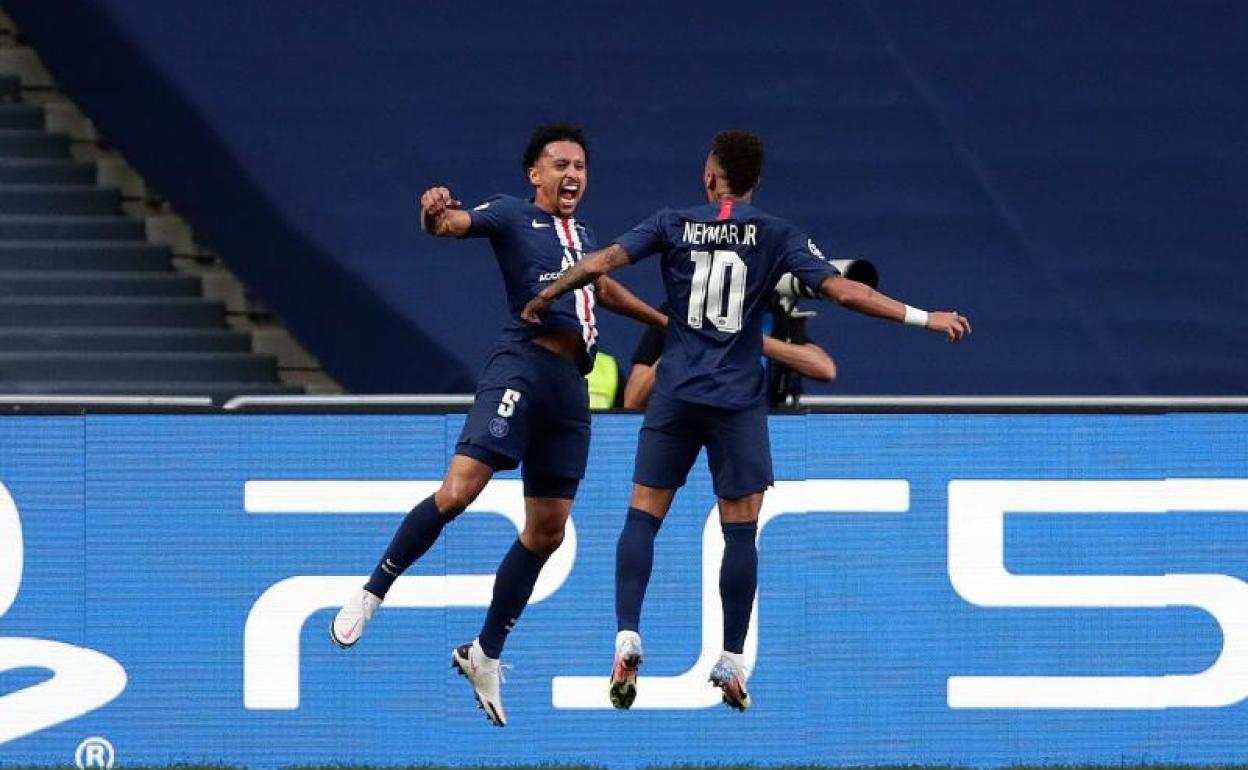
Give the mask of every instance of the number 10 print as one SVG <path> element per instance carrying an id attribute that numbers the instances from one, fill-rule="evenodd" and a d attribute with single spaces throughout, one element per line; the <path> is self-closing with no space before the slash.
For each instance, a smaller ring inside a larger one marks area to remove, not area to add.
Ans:
<path id="1" fill-rule="evenodd" d="M 701 251 L 692 251 L 690 256 L 695 265 L 692 281 L 687 320 L 689 327 L 701 329 L 704 317 L 719 331 L 730 333 L 739 332 L 741 326 L 747 267 L 736 252 L 727 250 L 717 250 L 713 252 Z M 724 288 L 726 281 L 729 285 L 726 306 L 724 299 Z"/>

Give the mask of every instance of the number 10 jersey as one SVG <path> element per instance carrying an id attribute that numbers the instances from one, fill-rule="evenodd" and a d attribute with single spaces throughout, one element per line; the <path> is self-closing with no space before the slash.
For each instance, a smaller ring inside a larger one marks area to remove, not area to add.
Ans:
<path id="1" fill-rule="evenodd" d="M 762 364 L 762 323 L 770 307 L 772 292 L 781 274 L 789 272 L 814 290 L 828 277 L 840 274 L 823 256 L 810 237 L 791 224 L 739 200 L 729 200 L 680 210 L 662 209 L 616 240 L 634 262 L 659 253 L 670 321 L 655 384 L 660 393 L 677 400 L 731 409 L 747 408 L 765 399 L 765 379 Z"/>

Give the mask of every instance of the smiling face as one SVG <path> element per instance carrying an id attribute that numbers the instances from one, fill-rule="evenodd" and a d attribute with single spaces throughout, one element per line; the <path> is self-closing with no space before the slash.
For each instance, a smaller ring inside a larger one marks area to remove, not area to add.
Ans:
<path id="1" fill-rule="evenodd" d="M 547 143 L 537 160 L 528 170 L 529 179 L 535 188 L 535 204 L 544 211 L 564 217 L 572 216 L 584 194 L 587 182 L 587 165 L 584 149 L 576 142 L 564 140 Z"/>

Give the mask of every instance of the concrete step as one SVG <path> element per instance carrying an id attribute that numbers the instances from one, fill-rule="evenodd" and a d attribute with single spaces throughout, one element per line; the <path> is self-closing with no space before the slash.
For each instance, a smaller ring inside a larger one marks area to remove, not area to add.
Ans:
<path id="1" fill-rule="evenodd" d="M 41 106 L 28 104 L 0 104 L 0 129 L 15 129 L 41 131 L 45 129 L 45 112 Z"/>
<path id="2" fill-rule="evenodd" d="M 276 381 L 276 362 L 273 357 L 248 353 L 173 353 L 119 352 L 97 353 L 27 352 L 0 354 L 0 382 L 54 380 L 65 382 L 84 381 L 229 382 Z"/>
<path id="3" fill-rule="evenodd" d="M 69 139 L 66 135 L 19 129 L 0 129 L 0 157 L 33 158 L 68 158 Z"/>
<path id="4" fill-rule="evenodd" d="M 62 159 L 0 159 L 0 185 L 94 185 L 97 181 L 98 173 L 96 164 Z"/>
<path id="5" fill-rule="evenodd" d="M 197 277 L 173 272 L 57 271 L 0 271 L 0 297 L 26 297 L 30 296 L 63 297 L 202 297 L 201 283 Z"/>
<path id="6" fill-rule="evenodd" d="M 50 75 L 42 64 L 35 50 L 29 47 L 20 45 L 0 47 L 0 72 L 7 76 L 17 77 L 22 87 L 28 88 L 49 89 L 55 85 Z"/>
<path id="7" fill-rule="evenodd" d="M 0 298 L 0 326 L 28 328 L 103 326 L 138 326 L 179 328 L 196 327 L 224 328 L 224 308 L 221 303 L 193 298 L 172 298 L 166 299 L 25 297 L 21 298 Z"/>
<path id="8" fill-rule="evenodd" d="M 15 102 L 20 98 L 21 88 L 20 79 L 14 75 L 0 75 L 0 101 L 5 102 Z"/>
<path id="9" fill-rule="evenodd" d="M 207 396 L 220 403 L 239 395 L 288 395 L 301 394 L 306 391 L 298 385 L 276 382 L 229 382 L 149 381 L 145 382 L 115 381 L 32 380 L 28 381 L 0 382 L 0 394 L 41 395 L 52 395 Z"/>
<path id="10" fill-rule="evenodd" d="M 0 215 L 49 214 L 88 216 L 99 216 L 120 213 L 120 192 L 114 189 L 82 185 L 0 185 Z"/>
<path id="11" fill-rule="evenodd" d="M 68 327 L 60 328 L 27 329 L 13 328 L 0 329 L 0 353 L 38 352 L 183 352 L 228 352 L 245 353 L 251 351 L 251 340 L 248 334 L 227 329 L 141 329 L 122 327 Z"/>
<path id="12" fill-rule="evenodd" d="M 134 272 L 138 271 L 165 272 L 170 270 L 173 257 L 170 247 L 136 241 L 0 241 L 0 271 L 38 271 L 42 272 L 96 270 Z"/>
<path id="13" fill-rule="evenodd" d="M 0 215 L 0 241 L 56 240 L 60 241 L 73 240 L 146 241 L 146 224 L 141 220 L 120 216 L 38 216 L 28 215 L 8 216 Z"/>

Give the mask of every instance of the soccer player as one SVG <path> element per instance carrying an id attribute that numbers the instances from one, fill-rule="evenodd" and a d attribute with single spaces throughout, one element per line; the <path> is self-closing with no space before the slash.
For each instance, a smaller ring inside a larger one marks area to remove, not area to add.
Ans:
<path id="1" fill-rule="evenodd" d="M 628 514 L 617 544 L 616 587 L 617 636 L 609 696 L 617 708 L 630 708 L 636 696 L 637 671 L 641 662 L 640 611 L 651 572 L 654 540 L 678 487 L 682 486 L 700 448 L 706 446 L 725 542 L 719 582 L 724 618 L 724 651 L 709 675 L 728 706 L 742 711 L 750 707 L 743 653 L 757 582 L 756 526 L 765 490 L 773 483 L 761 351 L 761 324 L 779 276 L 788 271 L 820 295 L 858 312 L 927 329 L 957 342 L 970 332 L 969 320 L 955 312 L 927 312 L 905 305 L 857 282 L 845 279 L 822 255 L 810 237 L 786 221 L 755 208 L 750 202 L 762 170 L 763 146 L 757 135 L 742 131 L 725 131 L 715 136 L 703 176 L 708 203 L 683 210 L 662 209 L 604 249 L 588 255 L 532 299 L 520 315 L 530 323 L 541 324 L 550 304 L 622 266 L 658 252 L 671 319 L 653 393 L 639 434 L 633 489 Z"/>
<path id="2" fill-rule="evenodd" d="M 492 724 L 505 727 L 506 717 L 500 696 L 499 658 L 507 636 L 527 604 L 542 567 L 562 541 L 572 501 L 586 467 L 590 426 L 587 387 L 583 376 L 592 366 L 596 342 L 595 299 L 616 312 L 651 324 L 664 325 L 667 319 L 611 279 L 597 281 L 541 311 L 541 327 L 520 321 L 519 311 L 538 290 L 573 265 L 594 242 L 590 230 L 573 216 L 586 190 L 588 171 L 587 143 L 580 129 L 564 124 L 537 127 L 525 149 L 523 163 L 535 195 L 530 201 L 499 194 L 466 212 L 446 187 L 432 187 L 421 196 L 421 227 L 435 237 L 488 237 L 504 278 L 511 317 L 482 371 L 474 401 L 440 488 L 407 514 L 365 586 L 342 607 L 330 625 L 331 640 L 344 649 L 356 644 L 395 580 L 432 546 L 443 529 L 475 500 L 496 471 L 522 467 L 526 514 L 525 527 L 498 567 L 490 606 L 478 638 L 453 650 L 452 665 L 470 681 L 479 704 Z"/>

